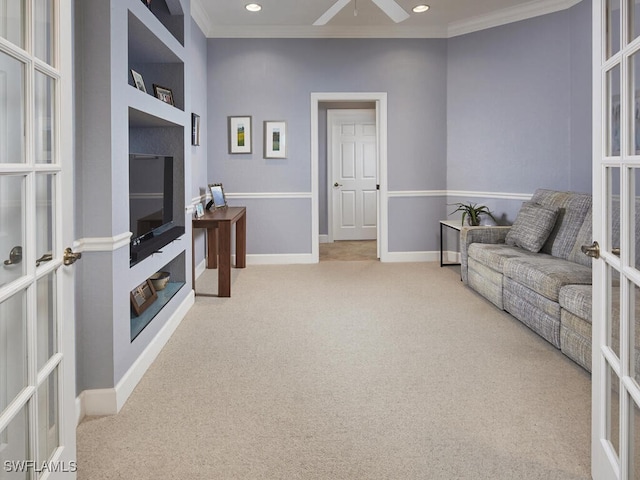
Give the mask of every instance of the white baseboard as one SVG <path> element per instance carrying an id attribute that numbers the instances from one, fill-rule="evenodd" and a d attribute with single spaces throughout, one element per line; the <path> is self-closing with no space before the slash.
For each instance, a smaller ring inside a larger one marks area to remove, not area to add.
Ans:
<path id="1" fill-rule="evenodd" d="M 329 236 L 325 234 L 326 235 L 321 235 L 323 234 L 319 235 L 319 243 L 329 243 Z"/>
<path id="2" fill-rule="evenodd" d="M 196 279 L 199 278 L 206 269 L 206 259 L 203 259 L 195 268 L 195 277 Z"/>
<path id="3" fill-rule="evenodd" d="M 306 264 L 317 263 L 317 259 L 314 259 L 313 254 L 256 254 L 254 255 L 247 255 L 246 260 L 247 265 L 255 265 L 300 264 Z M 235 257 L 233 261 L 235 262 Z"/>
<path id="4" fill-rule="evenodd" d="M 139 382 L 177 328 L 193 304 L 195 299 L 193 290 L 178 307 L 168 321 L 125 374 L 114 388 L 86 390 L 82 392 L 76 400 L 77 415 L 78 423 L 86 416 L 101 415 L 113 415 L 119 412 Z"/>

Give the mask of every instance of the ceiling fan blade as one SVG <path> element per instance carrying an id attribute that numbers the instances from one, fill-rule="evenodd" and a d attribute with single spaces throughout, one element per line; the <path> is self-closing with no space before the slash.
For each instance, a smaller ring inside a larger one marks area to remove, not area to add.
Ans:
<path id="1" fill-rule="evenodd" d="M 399 23 L 407 19 L 410 15 L 397 3 L 393 0 L 372 0 L 378 7 L 392 19 L 395 23 Z"/>
<path id="2" fill-rule="evenodd" d="M 313 23 L 313 26 L 320 26 L 324 25 L 330 21 L 334 16 L 348 4 L 352 0 L 337 0 L 335 4 L 328 9 L 320 18 Z"/>

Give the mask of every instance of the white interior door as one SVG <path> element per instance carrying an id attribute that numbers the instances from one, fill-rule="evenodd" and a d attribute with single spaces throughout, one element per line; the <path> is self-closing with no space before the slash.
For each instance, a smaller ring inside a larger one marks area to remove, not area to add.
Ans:
<path id="1" fill-rule="evenodd" d="M 640 479 L 640 184 L 640 11 L 636 0 L 597 0 L 593 2 L 594 126 L 593 185 L 594 202 L 593 235 L 599 246 L 600 258 L 593 261 L 594 280 L 593 284 L 592 473 L 594 479 Z"/>
<path id="2" fill-rule="evenodd" d="M 73 269 L 65 266 L 63 249 L 73 241 L 73 187 L 72 110 L 72 16 L 70 0 L 0 0 L 0 479 L 36 479 L 75 478 L 75 386 Z"/>
<path id="3" fill-rule="evenodd" d="M 374 109 L 352 110 L 328 110 L 329 154 L 329 189 L 332 202 L 330 222 L 333 240 L 373 240 L 377 238 L 378 197 L 377 192 L 377 172 L 378 168 L 377 145 L 376 113 Z"/>

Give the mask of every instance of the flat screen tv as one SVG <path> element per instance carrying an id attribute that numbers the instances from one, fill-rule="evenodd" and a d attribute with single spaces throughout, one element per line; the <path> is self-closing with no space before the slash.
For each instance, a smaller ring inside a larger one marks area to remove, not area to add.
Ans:
<path id="1" fill-rule="evenodd" d="M 177 227 L 174 223 L 174 172 L 173 157 L 169 156 L 138 154 L 131 154 L 129 158 L 129 221 L 132 234 L 130 264 L 135 264 L 169 243 L 184 233 L 184 227 Z"/>

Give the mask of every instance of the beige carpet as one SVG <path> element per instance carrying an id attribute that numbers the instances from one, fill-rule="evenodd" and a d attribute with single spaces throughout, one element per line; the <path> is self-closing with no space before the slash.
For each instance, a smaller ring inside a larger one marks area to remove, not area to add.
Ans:
<path id="1" fill-rule="evenodd" d="M 319 246 L 319 261 L 352 261 L 373 260 L 377 260 L 377 242 L 374 240 L 358 241 L 337 241 L 330 243 L 321 243 Z"/>
<path id="2" fill-rule="evenodd" d="M 195 305 L 117 416 L 85 419 L 78 428 L 79 480 L 124 479 L 343 479 L 374 480 L 447 479 L 590 479 L 590 375 L 510 316 L 461 285 L 458 268 L 439 268 L 437 263 L 387 264 L 372 260 L 290 266 L 252 266 L 234 273 L 231 298 L 198 297 Z M 207 271 L 198 282 L 215 290 L 215 271 Z"/>

